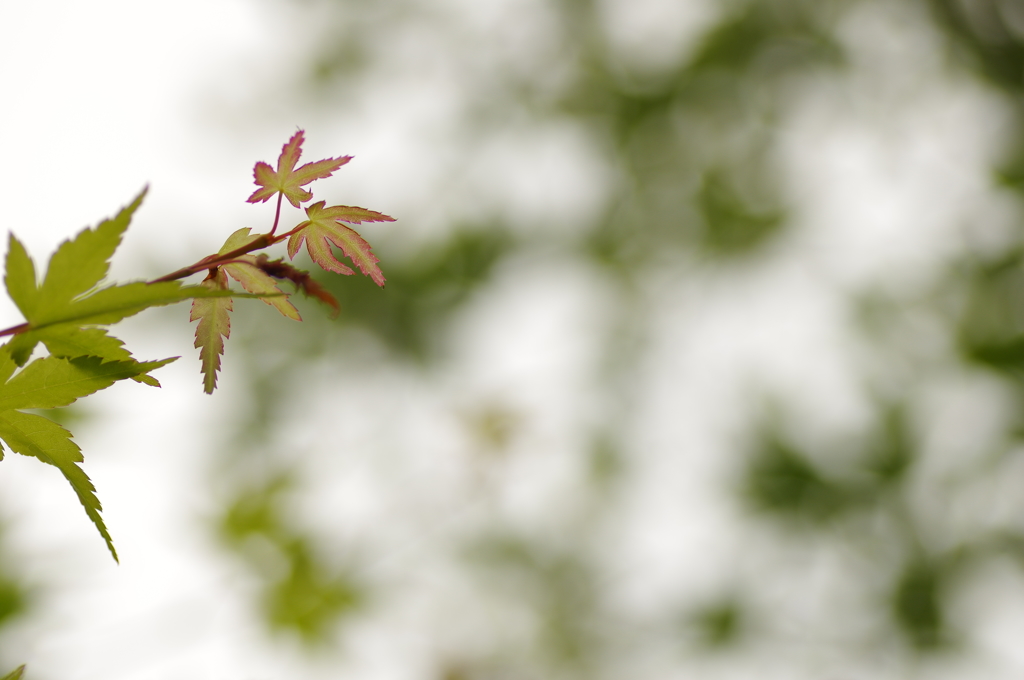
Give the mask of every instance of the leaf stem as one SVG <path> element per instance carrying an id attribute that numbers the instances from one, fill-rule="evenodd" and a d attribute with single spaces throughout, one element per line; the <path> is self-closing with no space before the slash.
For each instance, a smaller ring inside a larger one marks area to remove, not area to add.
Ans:
<path id="1" fill-rule="evenodd" d="M 1 330 L 0 331 L 0 337 L 8 336 L 17 334 L 25 331 L 29 329 L 29 324 L 26 322 Z"/>
<path id="2" fill-rule="evenodd" d="M 274 245 L 288 238 L 305 226 L 306 223 L 301 223 L 293 229 L 280 235 L 274 235 L 273 231 L 261 235 L 248 244 L 224 254 L 216 254 L 205 257 L 193 264 L 148 282 L 150 284 L 170 281 L 180 279 L 205 270 L 211 269 L 230 262 L 239 256 L 247 253 Z M 275 220 L 275 230 L 277 225 Z"/>
<path id="3" fill-rule="evenodd" d="M 269 233 L 270 237 L 274 235 L 278 226 L 281 210 L 283 194 L 279 192 L 277 198 L 277 203 L 276 208 L 275 219 L 271 230 Z"/>

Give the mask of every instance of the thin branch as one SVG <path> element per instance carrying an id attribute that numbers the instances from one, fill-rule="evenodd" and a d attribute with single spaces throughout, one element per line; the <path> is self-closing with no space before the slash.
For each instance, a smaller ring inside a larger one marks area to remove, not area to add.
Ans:
<path id="1" fill-rule="evenodd" d="M 279 222 L 281 203 L 281 194 L 278 198 L 277 212 L 271 232 L 259 236 L 249 243 L 226 253 L 209 255 L 188 266 L 147 282 L 153 284 L 181 279 L 206 270 L 211 270 L 223 265 L 235 263 L 248 264 L 237 259 L 239 256 L 274 245 L 288 238 L 301 229 L 301 223 L 291 230 L 280 235 L 274 235 Z M 30 330 L 31 326 L 26 322 L 0 330 L 0 337 L 11 336 Z"/>
<path id="2" fill-rule="evenodd" d="M 150 284 L 170 281 L 180 279 L 205 270 L 211 269 L 236 259 L 238 256 L 270 246 L 287 237 L 288 233 L 277 238 L 268 234 L 263 234 L 244 246 L 223 254 L 216 254 L 205 257 L 193 264 L 148 282 Z"/>

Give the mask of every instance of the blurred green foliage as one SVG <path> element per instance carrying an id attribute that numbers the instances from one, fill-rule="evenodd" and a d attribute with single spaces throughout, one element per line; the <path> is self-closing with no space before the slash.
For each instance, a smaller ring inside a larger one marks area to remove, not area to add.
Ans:
<path id="1" fill-rule="evenodd" d="M 960 344 L 963 354 L 968 361 L 978 362 L 1008 376 L 1020 376 L 1024 365 L 1024 271 L 1021 251 L 1016 249 L 1002 254 L 995 260 L 972 263 L 968 273 L 969 284 L 958 327 Z"/>
<path id="2" fill-rule="evenodd" d="M 850 68 L 839 34 L 842 16 L 860 3 L 799 0 L 750 0 L 722 4 L 716 19 L 672 62 L 646 66 L 622 59 L 603 28 L 600 2 L 551 0 L 542 5 L 558 44 L 555 81 L 512 68 L 489 73 L 489 88 L 466 107 L 474 113 L 464 127 L 481 136 L 509 124 L 511 101 L 537 122 L 568 121 L 588 139 L 615 171 L 616 179 L 578 241 L 558 242 L 574 258 L 599 267 L 620 296 L 606 339 L 599 388 L 613 415 L 596 419 L 581 439 L 592 442 L 579 504 L 587 520 L 537 535 L 511 530 L 499 511 L 482 521 L 464 567 L 535 613 L 540 632 L 537 658 L 509 660 L 497 675 L 477 674 L 475 661 L 441 664 L 436 677 L 596 677 L 610 639 L 630 640 L 634 630 L 678 632 L 678 615 L 637 621 L 611 615 L 591 547 L 608 533 L 621 481 L 630 475 L 630 390 L 637 390 L 649 345 L 625 340 L 652 322 L 637 281 L 655 261 L 679 269 L 701 260 L 739 268 L 769 251 L 791 225 L 792 209 L 779 180 L 778 125 L 799 86 Z M 1015 455 L 974 467 L 944 487 L 928 471 L 929 451 L 912 416 L 923 378 L 916 374 L 871 404 L 873 425 L 861 434 L 837 433 L 823 451 L 786 434 L 793 423 L 750 424 L 751 440 L 738 473 L 737 498 L 760 524 L 799 529 L 792 540 L 814 546 L 827 537 L 866 565 L 856 577 L 878 595 L 874 614 L 899 635 L 886 637 L 879 649 L 923 655 L 946 649 L 961 637 L 950 604 L 980 565 L 1018 553 L 1024 526 L 994 524 L 965 537 L 946 531 L 955 503 L 934 503 L 934 498 L 956 497 L 956 484 L 994 483 Z M 259 446 L 298 389 L 285 376 L 309 357 L 324 358 L 349 337 L 340 329 L 362 327 L 400 359 L 440 371 L 445 340 L 458 311 L 492 280 L 493 271 L 530 247 L 501 209 L 468 229 L 454 228 L 442 244 L 407 261 L 380 251 L 388 283 L 384 293 L 359 278 L 324 280 L 343 305 L 336 323 L 311 319 L 290 332 L 309 353 L 269 360 L 262 343 L 247 344 L 255 407 L 238 423 L 242 446 Z M 891 302 L 896 317 L 913 311 L 940 320 L 961 353 L 941 370 L 986 370 L 1017 388 L 1024 359 L 1024 284 L 1019 233 L 1012 244 L 983 260 L 971 252 L 949 270 L 932 298 Z M 248 540 L 257 535 L 283 557 L 285 567 L 266 579 L 265 608 L 270 625 L 322 638 L 334 619 L 359 616 L 362 589 L 311 566 L 315 550 L 276 500 L 289 487 L 279 480 L 255 491 L 241 486 L 229 494 L 222 528 L 226 544 L 259 573 L 259 558 L 246 557 Z M 904 2 L 912 18 L 934 33 L 955 70 L 976 74 L 1015 113 L 998 175 L 1012 191 L 1024 191 L 1023 38 L 1006 20 L 1015 0 Z M 423 5 L 412 0 L 366 3 L 340 0 L 330 3 L 337 29 L 310 66 L 313 93 L 339 92 L 383 68 L 371 42 L 379 26 L 430 21 Z M 754 614 L 739 585 L 716 602 L 665 601 L 665 610 L 684 611 L 704 648 L 726 650 L 757 632 L 749 624 Z M 912 363 L 914 348 L 877 347 L 890 361 Z M 518 421 L 502 423 L 501 448 L 515 437 Z M 1009 450 L 1020 433 L 1005 433 Z M 552 549 L 551 533 L 559 534 L 562 545 Z M 522 669 L 547 669 L 535 676 Z"/>
<path id="3" fill-rule="evenodd" d="M 28 586 L 26 575 L 19 567 L 17 556 L 6 545 L 6 527 L 0 522 L 0 633 L 30 612 L 39 590 L 38 586 L 32 588 Z M 0 645 L 0 665 L 8 663 L 12 664 L 22 660 L 15 656 L 20 650 L 7 650 L 4 645 Z M 16 678 L 21 677 L 21 672 L 15 669 L 9 677 Z"/>
<path id="4" fill-rule="evenodd" d="M 749 503 L 761 513 L 813 531 L 832 532 L 841 530 L 836 522 L 847 521 L 842 531 L 851 547 L 875 556 L 892 553 L 905 562 L 891 573 L 892 558 L 867 560 L 874 581 L 892 580 L 888 593 L 890 619 L 913 647 L 923 650 L 939 647 L 946 638 L 945 600 L 940 587 L 946 582 L 937 560 L 923 555 L 918 538 L 931 522 L 927 517 L 920 521 L 907 511 L 908 500 L 902 494 L 904 481 L 913 474 L 913 462 L 918 456 L 908 432 L 904 409 L 879 409 L 882 422 L 878 430 L 852 443 L 857 452 L 843 474 L 826 475 L 811 457 L 779 434 L 777 426 L 758 437 L 756 451 L 745 471 L 744 491 Z M 857 523 L 853 531 L 849 525 L 853 515 L 870 517 L 871 521 Z M 897 551 L 886 550 L 884 546 L 892 543 L 894 535 L 899 537 Z"/>
<path id="5" fill-rule="evenodd" d="M 904 566 L 892 591 L 892 615 L 911 643 L 919 649 L 926 650 L 938 647 L 943 643 L 946 626 L 943 604 L 944 600 L 942 588 L 944 580 L 941 570 L 937 564 L 925 561 L 912 561 Z"/>
<path id="6" fill-rule="evenodd" d="M 855 506 L 860 497 L 858 490 L 826 477 L 813 467 L 805 457 L 788 445 L 770 436 L 759 443 L 763 448 L 748 469 L 747 493 L 759 510 L 809 522 L 826 522 Z"/>
<path id="7" fill-rule="evenodd" d="M 627 177 L 590 233 L 591 249 L 597 260 L 619 265 L 621 272 L 638 271 L 649 257 L 662 257 L 666 248 L 695 248 L 711 256 L 730 257 L 754 252 L 785 226 L 783 200 L 774 181 L 772 150 L 773 124 L 786 102 L 785 81 L 841 64 L 841 52 L 822 24 L 829 2 L 812 9 L 800 3 L 747 3 L 744 8 L 725 13 L 721 22 L 704 34 L 693 54 L 663 72 L 647 73 L 626 69 L 616 62 L 599 29 L 599 8 L 594 3 L 553 3 L 573 27 L 591 27 L 591 33 L 570 31 L 564 36 L 587 64 L 549 115 L 570 115 L 614 151 L 614 162 Z"/>
<path id="8" fill-rule="evenodd" d="M 364 589 L 347 574 L 330 568 L 318 554 L 314 540 L 291 527 L 287 521 L 289 514 L 281 509 L 284 496 L 294 485 L 287 473 L 272 476 L 266 483 L 247 489 L 238 495 L 227 509 L 220 523 L 221 534 L 227 544 L 246 559 L 260 583 L 260 601 L 266 620 L 273 630 L 296 632 L 306 643 L 315 644 L 325 641 L 340 618 L 352 615 L 364 602 Z"/>
<path id="9" fill-rule="evenodd" d="M 530 537 L 494 535 L 483 539 L 470 549 L 469 557 L 501 580 L 501 587 L 517 599 L 524 598 L 529 602 L 540 620 L 540 640 L 543 652 L 558 670 L 571 669 L 580 672 L 593 668 L 595 652 L 601 645 L 598 609 L 600 601 L 599 587 L 591 568 L 581 555 L 572 550 L 572 545 L 560 549 L 543 546 Z"/>
<path id="10" fill-rule="evenodd" d="M 741 601 L 733 596 L 726 600 L 700 608 L 693 613 L 689 622 L 696 629 L 699 636 L 699 644 L 704 647 L 715 650 L 726 650 L 740 642 L 747 627 L 745 610 Z"/>
<path id="11" fill-rule="evenodd" d="M 28 603 L 28 596 L 20 580 L 7 573 L 0 573 L 0 626 L 4 625 L 26 611 Z"/>
<path id="12" fill-rule="evenodd" d="M 446 242 L 430 251 L 420 253 L 406 261 L 392 261 L 388 270 L 385 296 L 370 280 L 360 277 L 347 278 L 321 276 L 320 280 L 340 302 L 343 311 L 341 323 L 361 325 L 371 331 L 399 354 L 417 360 L 429 359 L 439 332 L 473 292 L 487 281 L 496 262 L 511 252 L 513 247 L 511 238 L 500 224 L 481 226 L 471 230 L 456 230 Z"/>
<path id="13" fill-rule="evenodd" d="M 854 444 L 857 450 L 854 462 L 843 475 L 825 473 L 813 462 L 813 457 L 783 436 L 778 425 L 771 425 L 756 436 L 756 452 L 747 463 L 743 492 L 752 506 L 761 512 L 786 518 L 807 525 L 827 523 L 853 512 L 874 509 L 891 501 L 891 493 L 900 493 L 900 485 L 912 471 L 912 464 L 917 456 L 909 433 L 904 408 L 879 406 L 880 426 Z M 851 441 L 834 444 L 837 451 L 850 447 Z M 818 455 L 819 460 L 837 457 Z"/>

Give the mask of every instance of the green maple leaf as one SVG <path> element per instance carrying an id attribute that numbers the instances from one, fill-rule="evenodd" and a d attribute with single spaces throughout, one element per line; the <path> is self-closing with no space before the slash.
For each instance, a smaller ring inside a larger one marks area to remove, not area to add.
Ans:
<path id="1" fill-rule="evenodd" d="M 25 669 L 25 665 L 22 665 L 10 673 L 6 675 L 2 678 L 0 680 L 21 680 Z"/>
<path id="2" fill-rule="evenodd" d="M 274 307 L 283 315 L 294 320 L 302 321 L 298 311 L 276 284 L 275 280 L 260 268 L 256 256 L 247 254 L 235 257 L 233 262 L 221 266 L 229 275 L 240 283 L 245 290 L 252 294 L 274 296 L 262 298 L 265 303 Z M 249 234 L 250 228 L 242 228 L 230 235 L 218 254 L 225 254 L 244 246 L 258 237 Z"/>
<path id="3" fill-rule="evenodd" d="M 224 350 L 224 341 L 230 334 L 230 319 L 229 314 L 232 310 L 232 301 L 230 297 L 194 298 L 190 316 L 191 321 L 199 321 L 196 331 L 195 347 L 200 349 L 201 369 L 204 376 L 204 389 L 207 394 L 212 394 L 216 386 L 217 374 L 221 365 L 221 356 Z M 222 268 L 218 268 L 203 282 L 203 286 L 220 291 L 227 290 L 228 285 L 226 276 Z"/>
<path id="4" fill-rule="evenodd" d="M 298 130 L 283 147 L 275 170 L 268 164 L 261 161 L 256 163 L 254 170 L 255 183 L 261 187 L 246 200 L 251 203 L 265 202 L 279 192 L 297 209 L 300 203 L 312 199 L 312 194 L 301 187 L 317 179 L 329 177 L 332 173 L 351 160 L 351 156 L 331 158 L 305 164 L 296 169 L 295 166 L 301 154 L 301 149 L 304 139 L 304 131 Z"/>
<path id="5" fill-rule="evenodd" d="M 15 375 L 16 363 L 5 347 L 0 357 L 0 438 L 13 452 L 36 458 L 59 469 L 75 491 L 88 516 L 102 536 L 115 560 L 117 556 L 112 540 L 100 514 L 102 509 L 92 483 L 78 464 L 83 461 L 81 450 L 71 439 L 72 434 L 56 423 L 39 415 L 24 413 L 19 409 L 50 409 L 69 405 L 78 399 L 106 388 L 118 381 L 143 375 L 176 359 L 149 362 L 125 361 L 105 361 L 99 357 L 85 356 L 69 359 L 52 356 L 35 360 Z M 0 461 L 4 458 L 0 446 Z"/>
<path id="6" fill-rule="evenodd" d="M 385 279 L 377 264 L 378 259 L 372 252 L 369 245 L 356 231 L 341 222 L 351 223 L 393 221 L 389 216 L 362 208 L 347 206 L 324 207 L 326 202 L 320 201 L 305 208 L 308 220 L 297 225 L 288 242 L 287 249 L 290 258 L 294 258 L 305 239 L 309 256 L 325 270 L 347 275 L 354 274 L 353 270 L 336 259 L 330 244 L 338 246 L 357 266 L 379 286 L 384 287 Z"/>
<path id="7" fill-rule="evenodd" d="M 38 342 L 43 342 L 51 353 L 58 356 L 91 355 L 114 361 L 131 360 L 131 356 L 118 340 L 109 336 L 101 329 L 86 327 L 112 324 L 150 307 L 171 304 L 199 296 L 230 294 L 198 286 L 184 286 L 176 281 L 149 284 L 141 282 L 97 288 L 109 269 L 109 261 L 120 243 L 133 215 L 147 193 L 144 189 L 130 205 L 121 210 L 114 218 L 104 221 L 95 228 L 82 230 L 74 239 L 63 242 L 51 257 L 42 284 L 37 283 L 35 265 L 18 239 L 10 234 L 6 265 L 5 284 L 10 296 L 26 319 L 25 326 L 8 345 L 8 350 L 17 365 L 25 365 Z M 154 384 L 156 379 L 140 375 L 139 380 Z"/>

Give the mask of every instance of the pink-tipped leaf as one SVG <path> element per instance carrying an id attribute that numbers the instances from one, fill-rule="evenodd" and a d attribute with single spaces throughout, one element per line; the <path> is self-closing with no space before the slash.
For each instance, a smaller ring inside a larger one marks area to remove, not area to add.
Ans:
<path id="1" fill-rule="evenodd" d="M 301 155 L 301 150 L 305 132 L 299 129 L 283 147 L 275 169 L 265 162 L 257 162 L 254 168 L 254 181 L 260 187 L 246 200 L 251 203 L 265 202 L 279 192 L 295 207 L 299 207 L 300 203 L 311 199 L 313 194 L 302 187 L 317 179 L 329 177 L 332 173 L 351 160 L 351 156 L 331 158 L 304 164 L 296 169 L 295 167 Z"/>
<path id="2" fill-rule="evenodd" d="M 304 240 L 311 259 L 325 270 L 347 275 L 354 274 L 353 270 L 336 259 L 332 250 L 332 244 L 340 248 L 364 274 L 368 276 L 379 286 L 384 286 L 385 278 L 377 264 L 379 260 L 372 252 L 369 244 L 354 230 L 341 222 L 359 223 L 364 222 L 395 221 L 389 216 L 362 208 L 347 206 L 324 207 L 326 202 L 321 201 L 306 207 L 308 220 L 299 225 L 289 239 L 287 248 L 290 259 L 295 257 Z"/>

